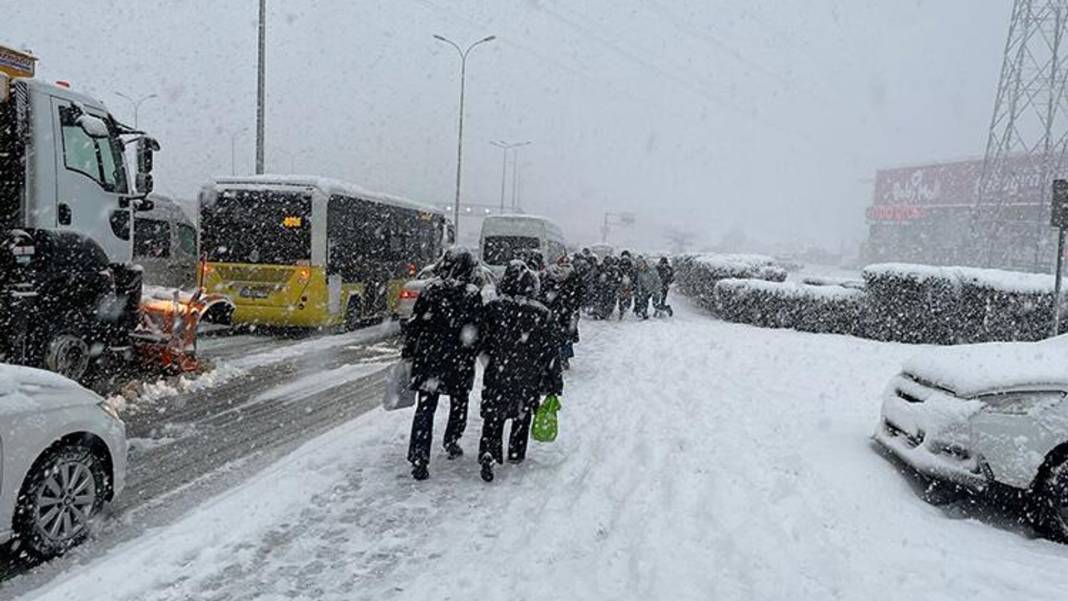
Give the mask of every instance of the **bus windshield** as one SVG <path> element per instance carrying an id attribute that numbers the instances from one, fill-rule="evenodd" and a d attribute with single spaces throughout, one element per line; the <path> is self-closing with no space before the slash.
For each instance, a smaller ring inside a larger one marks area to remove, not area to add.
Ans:
<path id="1" fill-rule="evenodd" d="M 540 248 L 540 242 L 538 238 L 526 236 L 487 236 L 484 241 L 483 260 L 489 265 L 503 265 L 512 260 L 521 258 L 518 251 Z"/>
<path id="2" fill-rule="evenodd" d="M 214 203 L 205 204 L 201 211 L 201 237 L 203 251 L 208 262 L 290 265 L 309 263 L 311 256 L 311 199 L 309 195 L 264 190 L 220 192 Z"/>

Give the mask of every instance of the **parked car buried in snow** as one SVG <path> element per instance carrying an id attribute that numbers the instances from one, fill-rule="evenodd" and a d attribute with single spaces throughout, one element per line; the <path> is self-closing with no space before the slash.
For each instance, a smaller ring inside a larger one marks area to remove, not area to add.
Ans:
<path id="1" fill-rule="evenodd" d="M 57 556 L 82 541 L 89 533 L 90 520 L 105 503 L 120 493 L 124 485 L 127 448 L 124 425 L 113 408 L 102 398 L 69 379 L 52 372 L 0 363 L 0 521 L 0 542 L 17 539 L 16 550 L 42 558 Z"/>
<path id="2" fill-rule="evenodd" d="M 872 438 L 889 452 L 922 475 L 961 486 L 967 490 L 982 491 L 994 485 L 1004 485 L 1021 492 L 1033 505 L 1034 525 L 1053 539 L 1068 541 L 1068 401 L 1068 334 L 1043 341 L 1030 343 L 988 343 L 931 349 L 910 359 L 884 391 L 881 420 Z"/>

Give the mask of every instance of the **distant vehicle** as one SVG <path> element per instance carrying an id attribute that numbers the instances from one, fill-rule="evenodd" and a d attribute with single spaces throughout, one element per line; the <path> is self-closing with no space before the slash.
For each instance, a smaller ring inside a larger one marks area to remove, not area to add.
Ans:
<path id="1" fill-rule="evenodd" d="M 926 476 L 978 492 L 996 484 L 1027 492 L 1035 505 L 1035 525 L 1053 539 L 1068 541 L 1068 402 L 1068 334 L 1035 343 L 991 343 L 948 347 L 927 351 L 906 362 L 902 372 L 894 377 L 884 392 L 881 419 L 873 436 L 874 440 L 907 465 Z"/>
<path id="2" fill-rule="evenodd" d="M 497 215 L 487 217 L 483 220 L 480 239 L 480 255 L 482 260 L 495 274 L 500 275 L 510 261 L 520 258 L 523 250 L 537 250 L 541 252 L 547 264 L 551 264 L 566 253 L 565 239 L 559 227 L 552 221 L 545 218 L 527 215 Z"/>
<path id="3" fill-rule="evenodd" d="M 143 267 L 143 282 L 147 285 L 189 290 L 196 286 L 198 261 L 197 248 L 197 231 L 192 221 L 174 200 L 162 195 L 154 194 L 149 197 L 154 206 L 151 210 L 136 213 L 134 220 L 134 239 L 133 252 L 134 262 Z"/>
<path id="4" fill-rule="evenodd" d="M 420 270 L 415 279 L 406 282 L 400 292 L 396 314 L 403 328 L 411 316 L 416 302 L 419 296 L 429 281 L 436 276 L 436 271 L 440 263 L 440 259 L 432 264 Z M 492 286 L 495 282 L 493 273 L 486 265 L 480 262 L 478 268 L 478 277 L 484 290 L 488 286 Z"/>
<path id="5" fill-rule="evenodd" d="M 59 555 L 85 539 L 89 532 L 89 523 L 106 502 L 118 495 L 124 487 L 127 450 L 124 425 L 113 408 L 101 397 L 60 375 L 32 368 L 0 364 L 0 520 L 0 543 L 18 537 L 20 548 L 42 558 Z"/>
<path id="6" fill-rule="evenodd" d="M 236 304 L 233 323 L 302 327 L 330 327 L 342 325 L 351 330 L 368 321 L 389 317 L 395 312 L 402 284 L 416 274 L 417 266 L 429 263 L 441 254 L 449 228 L 442 211 L 395 196 L 367 191 L 353 184 L 308 176 L 260 176 L 220 178 L 202 190 L 200 201 L 201 249 L 206 261 L 202 269 L 202 284 L 208 292 L 228 295 Z"/>

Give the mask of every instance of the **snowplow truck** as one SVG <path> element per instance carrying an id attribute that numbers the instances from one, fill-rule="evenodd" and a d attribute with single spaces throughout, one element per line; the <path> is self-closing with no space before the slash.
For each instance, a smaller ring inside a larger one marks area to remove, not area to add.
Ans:
<path id="1" fill-rule="evenodd" d="M 132 260 L 133 212 L 152 208 L 146 196 L 151 192 L 153 152 L 160 148 L 157 142 L 143 133 L 118 122 L 98 99 L 76 92 L 62 82 L 53 85 L 33 79 L 35 60 L 31 55 L 0 46 L 0 361 L 46 368 L 76 380 L 83 380 L 93 364 L 116 353 L 130 360 L 136 352 L 135 334 L 142 320 L 141 273 Z M 129 174 L 125 153 L 128 144 L 136 148 L 136 174 Z"/>

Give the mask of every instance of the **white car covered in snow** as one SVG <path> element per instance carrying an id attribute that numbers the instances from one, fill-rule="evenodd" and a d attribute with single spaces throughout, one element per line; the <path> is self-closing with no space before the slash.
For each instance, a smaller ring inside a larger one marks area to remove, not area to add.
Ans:
<path id="1" fill-rule="evenodd" d="M 87 537 L 91 519 L 105 503 L 120 493 L 124 485 L 127 448 L 124 425 L 115 410 L 101 397 L 70 380 L 51 372 L 0 363 L 0 521 L 0 542 L 19 538 L 18 550 L 44 558 L 61 554 Z"/>
<path id="2" fill-rule="evenodd" d="M 1068 541 L 1068 401 L 1068 334 L 1037 343 L 988 343 L 931 349 L 910 359 L 884 392 L 881 418 L 873 439 L 919 473 L 980 491 L 995 483 L 1028 492 L 1035 501 L 1037 525 L 1055 538 Z"/>

